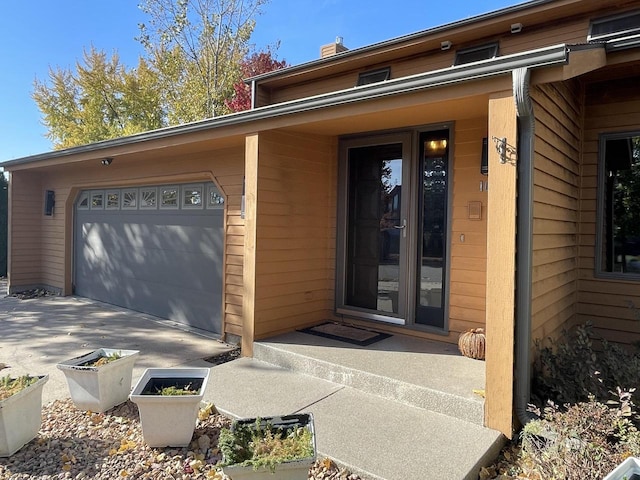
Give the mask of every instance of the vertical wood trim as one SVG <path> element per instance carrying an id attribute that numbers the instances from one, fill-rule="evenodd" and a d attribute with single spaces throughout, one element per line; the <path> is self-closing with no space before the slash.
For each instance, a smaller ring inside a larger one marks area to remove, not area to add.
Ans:
<path id="1" fill-rule="evenodd" d="M 487 336 L 485 422 L 487 427 L 498 430 L 510 438 L 512 434 L 513 414 L 514 317 L 515 313 L 516 203 L 516 165 L 512 163 L 501 164 L 491 137 L 506 138 L 509 145 L 516 146 L 517 136 L 517 127 L 515 105 L 511 92 L 503 92 L 491 96 L 489 103 L 489 179 L 487 233 L 487 267 L 486 330 Z"/>
<path id="2" fill-rule="evenodd" d="M 7 286 L 7 290 L 4 294 L 8 294 L 12 283 L 12 275 L 13 267 L 12 260 L 13 254 L 12 256 L 13 216 L 13 212 L 12 212 L 14 204 L 13 199 L 14 187 L 13 189 L 14 181 L 14 173 L 9 171 L 8 184 L 8 194 L 7 217 L 7 277 L 8 281 Z"/>
<path id="3" fill-rule="evenodd" d="M 69 192 L 64 205 L 65 214 L 64 233 L 64 285 L 62 293 L 65 296 L 73 294 L 73 256 L 75 240 L 75 215 L 74 206 L 76 197 L 80 189 L 77 187 L 72 187 Z"/>
<path id="4" fill-rule="evenodd" d="M 257 219 L 258 183 L 258 152 L 259 134 L 247 135 L 245 142 L 245 219 L 243 277 L 243 313 L 242 340 L 241 347 L 243 356 L 253 356 L 253 343 L 255 327 L 256 287 L 256 253 Z"/>

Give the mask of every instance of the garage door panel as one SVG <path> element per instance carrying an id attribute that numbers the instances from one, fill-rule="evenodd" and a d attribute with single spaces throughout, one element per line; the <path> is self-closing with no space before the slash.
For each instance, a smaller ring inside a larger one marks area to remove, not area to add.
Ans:
<path id="1" fill-rule="evenodd" d="M 119 210 L 91 209 L 76 208 L 75 233 L 75 294 L 169 319 L 221 334 L 223 250 L 223 208 L 162 210 Z M 91 191 L 84 195 L 91 198 Z"/>

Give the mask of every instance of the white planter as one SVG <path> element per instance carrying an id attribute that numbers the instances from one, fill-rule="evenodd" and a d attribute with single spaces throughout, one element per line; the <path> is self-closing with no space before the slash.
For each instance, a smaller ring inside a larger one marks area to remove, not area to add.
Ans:
<path id="1" fill-rule="evenodd" d="M 0 457 L 6 457 L 10 456 L 36 437 L 41 426 L 42 394 L 43 386 L 48 380 L 48 374 L 40 377 L 38 381 L 10 397 L 0 401 Z"/>
<path id="2" fill-rule="evenodd" d="M 635 480 L 640 479 L 640 459 L 635 457 L 629 457 L 624 461 L 609 474 L 602 480 Z"/>
<path id="3" fill-rule="evenodd" d="M 313 455 L 309 457 L 302 459 L 280 463 L 275 466 L 275 471 L 268 468 L 260 468 L 256 470 L 252 466 L 234 465 L 228 465 L 223 467 L 224 473 L 232 480 L 271 480 L 275 479 L 280 480 L 307 480 L 309 471 L 317 457 L 313 414 L 297 414 L 278 417 L 260 417 L 263 424 L 267 422 L 271 423 L 275 427 L 281 427 L 286 428 L 296 424 L 296 428 L 302 426 L 310 430 L 312 435 L 313 449 Z M 256 418 L 235 420 L 234 425 L 238 423 L 253 425 L 256 421 Z"/>
<path id="4" fill-rule="evenodd" d="M 209 368 L 148 368 L 143 374 L 134 387 L 130 397 L 131 401 L 137 404 L 139 411 L 144 440 L 151 447 L 183 447 L 188 446 L 192 438 L 196 423 L 200 403 L 203 398 L 210 372 Z M 186 384 L 190 384 L 199 389 L 198 395 L 164 396 L 152 393 L 155 389 L 173 385 L 182 388 Z"/>
<path id="5" fill-rule="evenodd" d="M 78 409 L 96 412 L 103 412 L 127 401 L 131 389 L 132 369 L 140 351 L 134 350 L 101 348 L 87 354 L 57 364 L 57 368 L 63 372 L 66 378 L 72 400 Z M 83 364 L 95 361 L 103 356 L 107 356 L 118 352 L 122 357 L 99 367 L 83 366 Z"/>

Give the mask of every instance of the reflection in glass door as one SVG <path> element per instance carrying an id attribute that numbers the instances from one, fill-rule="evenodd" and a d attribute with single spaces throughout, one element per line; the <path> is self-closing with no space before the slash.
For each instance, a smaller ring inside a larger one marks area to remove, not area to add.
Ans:
<path id="1" fill-rule="evenodd" d="M 444 329 L 444 310 L 447 238 L 446 237 L 447 228 L 448 170 L 448 130 L 424 132 L 420 137 L 420 161 L 419 174 L 421 179 L 419 189 L 419 208 L 418 251 L 416 322 Z"/>
<path id="2" fill-rule="evenodd" d="M 406 236 L 406 217 L 403 213 L 402 177 L 403 173 L 403 142 L 381 145 L 355 147 L 348 149 L 347 174 L 347 219 L 344 298 L 345 306 L 371 310 L 378 315 L 397 316 L 403 313 L 404 306 L 400 307 L 403 296 L 405 270 L 401 268 Z"/>

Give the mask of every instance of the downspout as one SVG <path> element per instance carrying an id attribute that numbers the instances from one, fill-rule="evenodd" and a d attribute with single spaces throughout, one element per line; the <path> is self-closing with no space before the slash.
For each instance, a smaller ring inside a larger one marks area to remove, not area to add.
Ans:
<path id="1" fill-rule="evenodd" d="M 518 419 L 523 426 L 536 417 L 533 413 L 528 411 L 531 393 L 531 313 L 532 279 L 533 181 L 534 132 L 535 126 L 533 110 L 529 89 L 530 83 L 530 68 L 524 67 L 513 70 L 513 93 L 516 106 L 517 127 L 517 203 L 516 266 L 515 356 L 515 406 Z"/>

